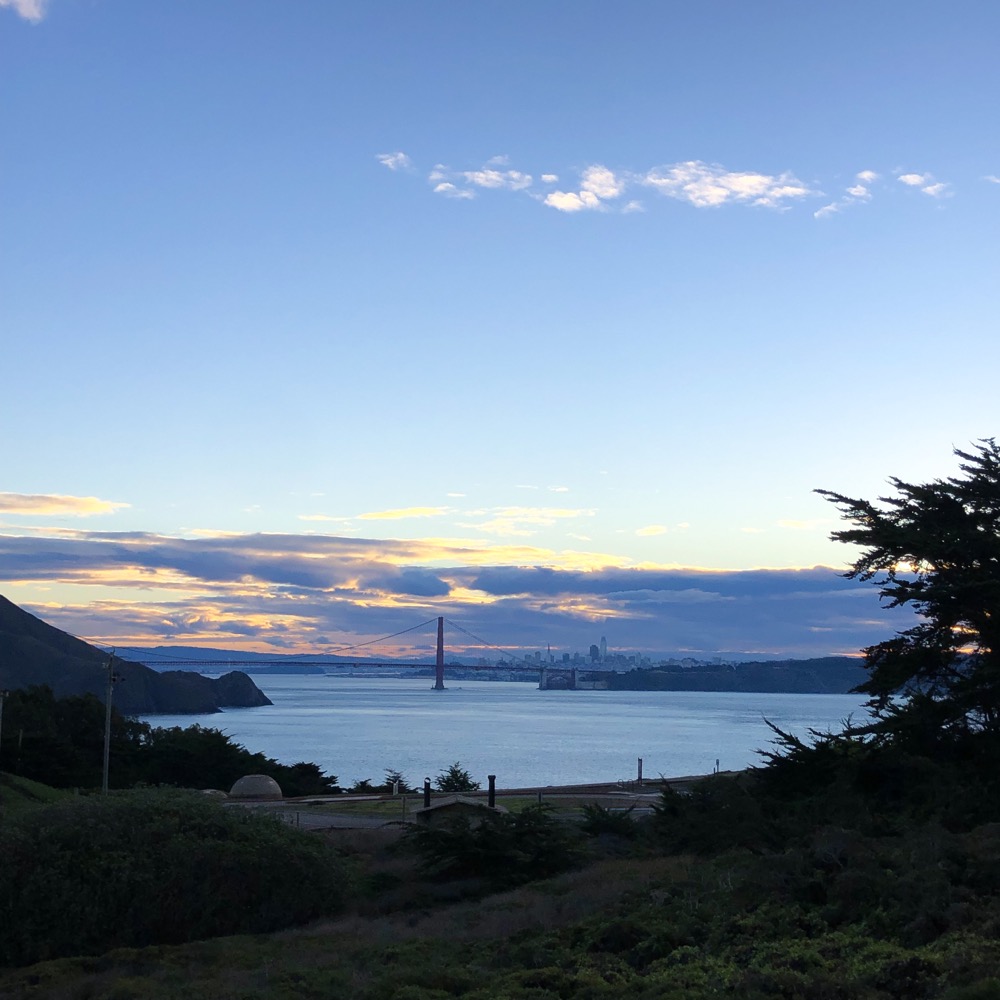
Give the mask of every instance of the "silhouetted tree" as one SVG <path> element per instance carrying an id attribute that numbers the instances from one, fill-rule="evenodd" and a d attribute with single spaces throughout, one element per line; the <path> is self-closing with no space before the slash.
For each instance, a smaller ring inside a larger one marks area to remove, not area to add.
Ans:
<path id="1" fill-rule="evenodd" d="M 864 650 L 869 677 L 857 690 L 872 696 L 870 706 L 886 726 L 914 734 L 1000 732 L 1000 451 L 994 439 L 982 439 L 970 453 L 955 449 L 963 476 L 914 485 L 894 477 L 889 480 L 897 494 L 872 502 L 822 490 L 816 491 L 838 506 L 854 527 L 833 532 L 832 538 L 862 547 L 863 552 L 845 576 L 875 582 L 887 607 L 911 605 L 921 617 L 916 625 Z"/>
<path id="2" fill-rule="evenodd" d="M 474 791 L 479 790 L 481 784 L 473 780 L 469 771 L 462 768 L 460 762 L 456 761 L 434 779 L 434 784 L 439 791 L 452 793 Z"/>

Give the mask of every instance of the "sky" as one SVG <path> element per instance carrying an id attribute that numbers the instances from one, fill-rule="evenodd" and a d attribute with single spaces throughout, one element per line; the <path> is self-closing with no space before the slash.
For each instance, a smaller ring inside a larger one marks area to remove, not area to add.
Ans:
<path id="1" fill-rule="evenodd" d="M 0 360 L 0 593 L 55 625 L 107 646 L 194 645 L 276 652 L 323 652 L 384 636 L 441 615 L 505 650 L 583 652 L 605 635 L 610 651 L 801 657 L 856 652 L 912 622 L 881 609 L 874 588 L 841 578 L 856 553 L 830 539 L 839 515 L 814 489 L 870 498 L 890 493 L 889 476 L 917 483 L 956 473 L 954 450 L 998 433 L 1000 138 L 996 125 L 1000 7 L 991 3 L 718 0 L 708 3 L 341 4 L 314 0 L 0 0 Z"/>

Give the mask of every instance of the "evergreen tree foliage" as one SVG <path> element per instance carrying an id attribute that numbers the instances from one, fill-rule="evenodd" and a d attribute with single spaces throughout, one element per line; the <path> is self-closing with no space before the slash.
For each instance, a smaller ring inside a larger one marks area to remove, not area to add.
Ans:
<path id="1" fill-rule="evenodd" d="M 198 789 L 215 788 L 227 791 L 238 778 L 251 773 L 267 774 L 276 780 L 287 797 L 339 792 L 336 775 L 327 775 L 317 765 L 304 761 L 288 766 L 259 753 L 253 753 L 217 729 L 198 726 L 159 728 L 112 711 L 109 775 L 111 788 L 129 788 L 138 784 L 175 786 Z M 105 715 L 105 705 L 93 694 L 59 699 L 46 685 L 11 692 L 5 702 L 0 765 L 6 771 L 59 788 L 93 788 L 101 785 Z"/>
<path id="2" fill-rule="evenodd" d="M 1000 449 L 994 439 L 983 439 L 969 452 L 954 449 L 963 475 L 921 484 L 890 478 L 895 494 L 873 502 L 823 490 L 816 491 L 838 506 L 852 527 L 833 532 L 833 538 L 864 549 L 845 576 L 875 583 L 887 607 L 910 605 L 920 616 L 916 625 L 864 650 L 868 679 L 856 689 L 873 697 L 869 705 L 886 725 L 921 739 L 934 735 L 1000 729 Z"/>
<path id="3" fill-rule="evenodd" d="M 480 783 L 473 780 L 469 771 L 461 767 L 460 761 L 456 761 L 445 770 L 437 775 L 434 781 L 435 786 L 440 792 L 456 793 L 476 791 L 480 789 Z"/>

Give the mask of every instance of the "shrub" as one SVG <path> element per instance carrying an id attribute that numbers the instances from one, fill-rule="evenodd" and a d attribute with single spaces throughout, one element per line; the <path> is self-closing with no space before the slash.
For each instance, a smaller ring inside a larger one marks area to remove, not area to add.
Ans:
<path id="1" fill-rule="evenodd" d="M 550 806 L 534 805 L 515 815 L 503 813 L 487 813 L 475 822 L 463 816 L 442 827 L 414 827 L 407 832 L 404 845 L 419 856 L 424 872 L 449 878 L 479 878 L 493 888 L 503 888 L 550 876 L 577 866 L 583 858 L 578 830 L 554 818 Z"/>
<path id="2" fill-rule="evenodd" d="M 238 808 L 228 808 L 190 793 L 146 791 L 85 799 L 32 810 L 0 826 L 0 964 L 24 964 L 60 956 L 101 953 L 114 947 L 177 943 L 220 935 L 269 932 L 337 912 L 345 901 L 347 879 L 344 864 L 324 841 L 283 825 L 279 820 Z"/>

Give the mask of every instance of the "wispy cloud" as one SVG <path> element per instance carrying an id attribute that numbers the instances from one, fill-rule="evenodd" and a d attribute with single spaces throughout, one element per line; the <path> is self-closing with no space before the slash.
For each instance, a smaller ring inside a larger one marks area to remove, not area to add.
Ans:
<path id="1" fill-rule="evenodd" d="M 551 526 L 560 520 L 593 517 L 596 513 L 596 509 L 579 509 L 540 507 L 509 506 L 491 510 L 486 520 L 475 522 L 466 522 L 461 526 L 494 535 L 514 537 L 534 535 L 538 529 Z"/>
<path id="2" fill-rule="evenodd" d="M 532 182 L 532 176 L 515 170 L 500 171 L 493 169 L 483 169 L 474 171 L 464 171 L 461 176 L 470 184 L 479 187 L 489 189 L 506 189 L 514 191 L 519 191 L 531 186 Z"/>
<path id="3" fill-rule="evenodd" d="M 394 171 L 408 169 L 412 167 L 412 162 L 409 156 L 401 151 L 390 153 L 385 153 L 377 154 L 376 159 L 385 166 Z"/>
<path id="4" fill-rule="evenodd" d="M 120 509 L 130 507 L 128 503 L 103 500 L 96 497 L 80 497 L 56 494 L 34 494 L 0 493 L 0 513 L 36 516 L 59 515 L 82 517 L 114 513 Z"/>
<path id="5" fill-rule="evenodd" d="M 651 537 L 661 535 L 667 533 L 668 529 L 665 525 L 653 524 L 636 529 L 635 534 L 641 537 Z"/>
<path id="6" fill-rule="evenodd" d="M 730 203 L 741 203 L 770 208 L 781 208 L 790 202 L 817 193 L 789 172 L 775 175 L 743 171 L 731 171 L 718 164 L 709 164 L 702 161 L 693 160 L 649 170 L 642 182 L 663 194 L 700 208 L 721 206 Z"/>
<path id="7" fill-rule="evenodd" d="M 898 176 L 898 181 L 909 187 L 917 188 L 923 193 L 931 197 L 937 198 L 944 197 L 950 194 L 950 183 L 936 181 L 931 173 L 903 173 Z"/>
<path id="8" fill-rule="evenodd" d="M 994 175 L 986 175 L 983 179 L 988 182 L 996 184 L 1000 184 L 1000 176 Z"/>
<path id="9" fill-rule="evenodd" d="M 358 514 L 357 517 L 362 520 L 395 520 L 415 518 L 424 518 L 441 516 L 449 513 L 451 509 L 447 507 L 409 507 Z"/>
<path id="10" fill-rule="evenodd" d="M 871 185 L 879 179 L 879 174 L 872 170 L 862 170 L 855 175 L 854 182 L 846 189 L 846 193 L 839 199 L 824 206 L 813 213 L 814 217 L 818 219 L 825 218 L 838 213 L 848 206 L 870 201 L 872 197 Z"/>
<path id="11" fill-rule="evenodd" d="M 475 194 L 472 190 L 459 188 L 451 182 L 444 181 L 437 184 L 433 189 L 435 193 L 452 198 L 470 200 L 474 198 Z"/>
<path id="12" fill-rule="evenodd" d="M 23 18 L 34 23 L 41 21 L 45 15 L 48 0 L 0 0 L 0 8 L 10 8 Z"/>

